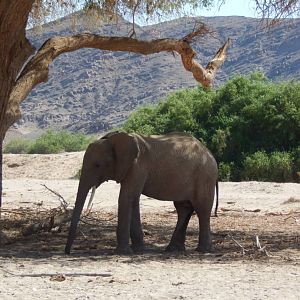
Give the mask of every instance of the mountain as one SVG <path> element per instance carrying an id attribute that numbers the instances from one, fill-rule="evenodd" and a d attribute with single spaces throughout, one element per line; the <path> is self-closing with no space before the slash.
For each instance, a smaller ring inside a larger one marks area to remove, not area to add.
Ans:
<path id="1" fill-rule="evenodd" d="M 138 107 L 144 104 L 155 103 L 170 92 L 182 88 L 192 87 L 197 85 L 191 74 L 184 70 L 179 56 L 171 53 L 163 53 L 146 56 L 131 53 L 102 51 L 91 49 L 82 49 L 75 52 L 63 54 L 54 61 L 50 68 L 49 81 L 36 87 L 22 104 L 22 119 L 14 126 L 14 130 L 23 133 L 31 133 L 43 129 L 50 128 L 67 129 L 75 132 L 96 133 L 106 131 L 110 128 L 122 124 L 129 114 Z M 259 19 L 233 16 L 229 17 L 190 18 L 186 17 L 154 25 L 134 28 L 138 39 L 149 39 L 163 37 L 180 38 L 191 32 L 197 22 L 205 22 L 215 33 L 197 39 L 193 44 L 194 49 L 198 52 L 197 60 L 205 66 L 228 36 L 233 40 L 228 53 L 228 57 L 216 76 L 216 86 L 225 81 L 236 73 L 245 74 L 257 70 L 263 71 L 268 77 L 274 80 L 287 79 L 300 79 L 300 18 L 279 25 L 271 29 L 262 29 Z M 28 30 L 27 36 L 36 47 L 40 47 L 46 39 L 56 35 L 69 35 L 81 32 L 90 31 L 91 23 L 100 29 L 91 31 L 103 35 L 120 35 L 127 36 L 131 26 L 128 22 L 122 20 L 110 25 L 97 24 L 82 13 L 78 13 L 44 25 L 40 28 Z"/>

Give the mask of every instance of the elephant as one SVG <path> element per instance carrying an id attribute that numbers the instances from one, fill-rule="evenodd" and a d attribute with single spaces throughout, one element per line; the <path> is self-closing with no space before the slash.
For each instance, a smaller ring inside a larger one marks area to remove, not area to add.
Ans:
<path id="1" fill-rule="evenodd" d="M 129 134 L 117 131 L 107 134 L 97 141 L 90 144 L 85 152 L 75 205 L 72 216 L 65 252 L 69 254 L 76 235 L 76 230 L 87 194 L 92 187 L 97 188 L 105 181 L 113 180 L 120 184 L 120 190 L 118 203 L 117 245 L 116 252 L 122 254 L 141 253 L 144 249 L 144 239 L 140 215 L 140 209 L 139 202 L 141 194 L 160 200 L 173 201 L 178 217 L 176 226 L 166 251 L 185 251 L 185 243 L 187 224 L 195 210 L 199 220 L 199 240 L 196 250 L 200 252 L 210 252 L 212 248 L 210 221 L 216 186 L 216 212 L 218 203 L 218 170 L 216 161 L 210 151 L 197 139 L 186 133 L 174 132 L 163 135 L 151 135 Z M 129 237 L 132 241 L 129 247 Z"/>

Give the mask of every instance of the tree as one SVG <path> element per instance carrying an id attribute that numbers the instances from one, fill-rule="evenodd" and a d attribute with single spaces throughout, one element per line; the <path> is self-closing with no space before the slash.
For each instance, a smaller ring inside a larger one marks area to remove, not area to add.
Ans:
<path id="1" fill-rule="evenodd" d="M 145 41 L 134 38 L 134 25 L 130 37 L 106 37 L 88 33 L 64 37 L 53 37 L 46 41 L 37 51 L 26 37 L 26 28 L 28 21 L 46 17 L 49 11 L 76 4 L 77 0 L 0 0 L 0 104 L 1 108 L 0 117 L 0 204 L 1 207 L 2 183 L 2 146 L 5 135 L 9 127 L 21 116 L 20 109 L 20 104 L 37 84 L 47 81 L 49 64 L 58 56 L 63 53 L 76 50 L 85 47 L 116 51 L 128 51 L 146 55 L 163 51 L 176 52 L 180 55 L 185 69 L 193 73 L 196 80 L 204 86 L 210 86 L 217 70 L 223 62 L 229 40 L 221 47 L 211 62 L 204 69 L 194 58 L 196 53 L 190 45 L 194 37 L 208 31 L 204 25 L 194 32 L 180 40 L 170 39 L 161 39 Z M 96 9 L 103 15 L 110 18 L 119 13 L 132 14 L 133 20 L 137 12 L 141 15 L 166 14 L 182 9 L 186 3 L 194 7 L 201 5 L 207 6 L 212 2 L 207 0 L 197 1 L 193 0 L 179 1 L 162 1 L 138 0 L 134 1 L 96 0 L 86 0 L 85 9 Z"/>
<path id="2" fill-rule="evenodd" d="M 181 56 L 183 64 L 186 70 L 191 72 L 197 81 L 204 86 L 211 85 L 216 72 L 225 59 L 225 53 L 230 41 L 226 41 L 206 67 L 201 66 L 194 58 L 196 54 L 191 46 L 191 42 L 195 36 L 207 32 L 207 28 L 203 26 L 179 40 L 171 39 L 160 39 L 149 41 L 144 41 L 136 39 L 133 25 L 130 37 L 103 37 L 91 34 L 82 34 L 65 37 L 57 37 L 47 40 L 40 49 L 36 50 L 26 37 L 26 27 L 29 21 L 46 18 L 49 13 L 55 13 L 60 10 L 84 2 L 86 10 L 97 9 L 99 13 L 110 19 L 119 14 L 131 15 L 134 24 L 135 16 L 160 16 L 171 15 L 188 7 L 192 9 L 211 6 L 215 2 L 221 3 L 225 0 L 177 0 L 173 1 L 161 0 L 84 0 L 0 0 L 0 120 L 0 208 L 2 193 L 2 144 L 7 130 L 20 116 L 20 104 L 37 84 L 47 80 L 49 64 L 60 54 L 86 47 L 115 51 L 128 51 L 146 55 L 163 51 L 176 52 Z M 262 16 L 272 16 L 276 17 L 287 16 L 294 13 L 298 13 L 299 1 L 253 0 Z"/>
<path id="3" fill-rule="evenodd" d="M 262 0 L 254 0 L 256 6 L 256 10 L 259 16 L 264 20 L 266 20 L 266 22 L 268 26 L 272 26 L 278 22 L 279 21 L 288 17 L 294 17 L 299 16 L 300 12 L 300 1 L 298 0 Z"/>

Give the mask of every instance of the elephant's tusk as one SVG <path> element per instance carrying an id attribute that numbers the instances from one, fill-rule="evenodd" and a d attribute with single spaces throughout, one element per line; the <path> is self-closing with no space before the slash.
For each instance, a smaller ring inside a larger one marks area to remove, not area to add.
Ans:
<path id="1" fill-rule="evenodd" d="M 92 190 L 88 204 L 87 209 L 88 212 L 91 208 L 91 205 L 95 194 L 96 186 L 94 186 L 93 185 Z"/>

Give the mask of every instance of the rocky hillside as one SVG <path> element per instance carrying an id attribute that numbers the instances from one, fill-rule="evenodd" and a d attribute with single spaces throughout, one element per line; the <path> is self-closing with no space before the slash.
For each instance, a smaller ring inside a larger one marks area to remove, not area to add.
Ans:
<path id="1" fill-rule="evenodd" d="M 184 70 L 178 56 L 174 57 L 171 53 L 164 53 L 155 55 L 145 56 L 130 53 L 102 51 L 91 49 L 84 49 L 62 55 L 52 64 L 48 83 L 40 85 L 33 90 L 22 106 L 23 117 L 13 129 L 23 133 L 28 133 L 47 128 L 62 128 L 74 131 L 82 131 L 88 133 L 98 133 L 119 125 L 125 120 L 129 113 L 141 105 L 156 102 L 168 93 L 177 89 L 195 86 L 197 84 L 190 74 Z M 300 20 L 296 19 L 293 23 L 282 24 L 271 30 L 263 30 L 259 25 L 259 20 L 251 18 L 239 17 L 213 17 L 209 18 L 181 18 L 176 20 L 155 25 L 136 28 L 137 38 L 148 39 L 162 37 L 173 37 L 180 38 L 194 29 L 195 23 L 201 21 L 207 23 L 215 32 L 214 36 L 207 36 L 203 38 L 198 38 L 193 45 L 198 54 L 198 60 L 205 65 L 211 58 L 226 38 L 230 37 L 232 42 L 227 59 L 221 70 L 217 73 L 216 84 L 220 84 L 235 73 L 246 74 L 255 70 L 264 71 L 267 76 L 275 80 L 280 79 L 300 79 Z M 41 28 L 28 31 L 28 38 L 38 47 L 48 38 L 55 35 L 67 35 L 81 32 L 90 31 L 90 20 L 81 14 L 77 14 L 75 23 L 73 17 L 67 17 L 45 25 Z M 104 35 L 127 35 L 131 25 L 124 21 L 119 21 L 112 25 L 105 25 L 95 24 L 100 29 L 92 31 Z"/>

